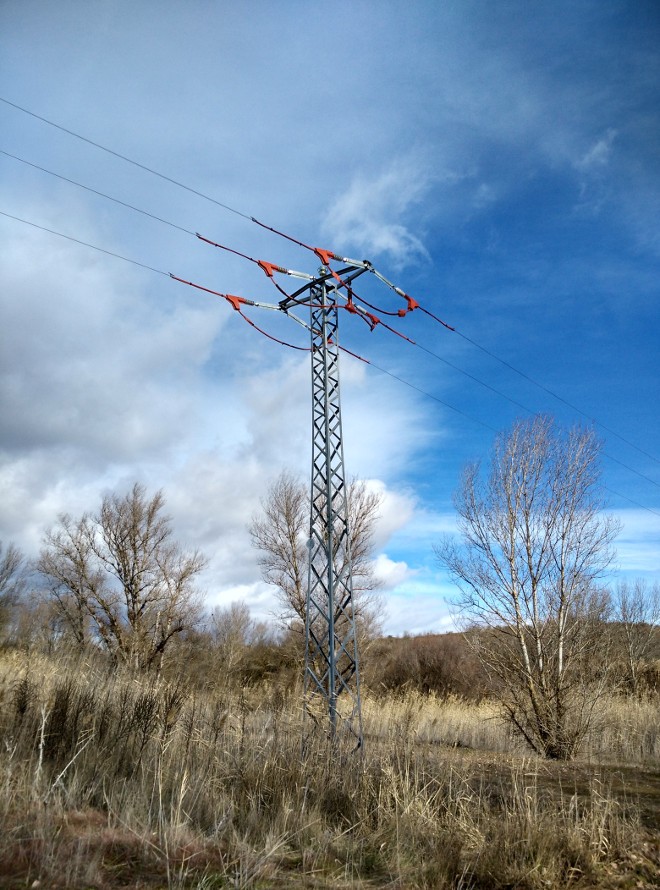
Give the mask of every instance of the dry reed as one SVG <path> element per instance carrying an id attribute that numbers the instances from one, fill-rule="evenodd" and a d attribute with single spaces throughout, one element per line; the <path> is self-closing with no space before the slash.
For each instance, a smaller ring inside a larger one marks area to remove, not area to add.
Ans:
<path id="1" fill-rule="evenodd" d="M 97 665 L 57 663 L 37 656 L 4 655 L 0 663 L 0 867 L 3 887 L 43 886 L 108 890 L 121 887 L 215 888 L 302 887 L 483 888 L 499 886 L 526 888 L 557 887 L 589 880 L 633 845 L 640 829 L 634 809 L 607 791 L 596 773 L 590 773 L 579 790 L 548 781 L 544 764 L 523 756 L 489 704 L 474 705 L 413 695 L 364 702 L 365 756 L 332 749 L 319 738 L 302 758 L 298 692 L 263 688 L 234 691 L 220 687 L 201 692 L 153 678 L 104 673 Z M 611 719 L 639 724 L 638 741 L 644 757 L 650 756 L 649 717 L 643 708 L 620 713 L 613 705 Z M 625 732 L 610 730 L 613 756 L 620 751 Z"/>

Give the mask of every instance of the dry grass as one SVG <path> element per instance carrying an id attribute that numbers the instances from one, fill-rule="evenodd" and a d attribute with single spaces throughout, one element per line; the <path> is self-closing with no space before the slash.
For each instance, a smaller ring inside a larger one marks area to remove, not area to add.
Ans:
<path id="1" fill-rule="evenodd" d="M 500 717 L 496 704 L 488 699 L 477 703 L 454 698 L 441 698 L 410 691 L 403 696 L 392 696 L 385 699 L 364 698 L 363 717 L 366 734 L 376 738 L 387 738 L 394 731 L 410 734 L 419 741 L 485 751 L 527 755 L 529 750 Z M 599 761 L 655 765 L 660 765 L 660 702 L 655 698 L 641 700 L 614 694 L 601 700 L 590 731 L 583 747 L 583 756 Z"/>
<path id="2" fill-rule="evenodd" d="M 586 749 L 593 757 L 633 764 L 645 764 L 656 765 L 660 764 L 660 703 L 657 698 L 638 699 L 619 696 L 613 696 L 603 700 L 600 706 L 594 727 L 588 739 Z"/>
<path id="3" fill-rule="evenodd" d="M 101 669 L 13 655 L 0 661 L 0 886 L 112 890 L 122 887 L 212 888 L 321 887 L 457 888 L 594 886 L 615 866 L 624 874 L 628 855 L 643 839 L 634 801 L 609 786 L 601 771 L 583 765 L 578 778 L 520 754 L 488 704 L 473 706 L 415 696 L 364 702 L 366 757 L 331 750 L 319 741 L 301 761 L 299 698 L 296 690 L 193 691 L 151 679 L 104 675 Z M 645 710 L 612 705 L 612 715 L 622 726 L 600 742 L 603 755 L 621 757 L 623 739 L 635 735 L 634 750 L 648 760 L 658 741 L 649 739 L 650 718 Z"/>
<path id="4" fill-rule="evenodd" d="M 395 732 L 412 737 L 421 742 L 452 747 L 476 749 L 489 751 L 526 754 L 528 750 L 514 738 L 507 725 L 499 719 L 496 706 L 488 700 L 477 704 L 454 698 L 440 698 L 415 692 L 408 692 L 403 696 L 391 696 L 385 699 L 377 699 L 366 696 L 363 702 L 363 718 L 366 735 L 377 738 L 388 738 Z"/>

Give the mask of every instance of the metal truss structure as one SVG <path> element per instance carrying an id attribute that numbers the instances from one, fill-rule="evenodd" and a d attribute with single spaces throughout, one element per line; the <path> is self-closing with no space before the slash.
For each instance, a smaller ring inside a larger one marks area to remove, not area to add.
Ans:
<path id="1" fill-rule="evenodd" d="M 306 628 L 304 698 L 303 709 L 307 739 L 314 730 L 327 734 L 334 744 L 343 738 L 356 742 L 355 747 L 361 749 L 363 741 L 351 554 L 351 537 L 343 450 L 339 374 L 338 308 L 359 317 L 373 330 L 379 325 L 416 346 L 411 340 L 356 301 L 351 282 L 367 271 L 407 302 L 396 312 L 381 310 L 367 302 L 369 309 L 402 319 L 417 308 L 447 328 L 452 329 L 377 271 L 369 261 L 354 260 L 308 245 L 251 218 L 253 222 L 313 252 L 323 264 L 316 277 L 252 257 L 199 235 L 201 241 L 238 255 L 260 267 L 284 297 L 278 304 L 267 304 L 216 291 L 172 275 L 174 279 L 225 299 L 246 322 L 270 339 L 295 349 L 304 348 L 286 342 L 257 326 L 243 311 L 244 306 L 283 312 L 311 333 L 312 375 L 312 463 L 308 589 L 306 603 Z M 273 280 L 274 273 L 288 275 L 308 282 L 292 295 Z M 310 306 L 310 325 L 290 310 Z M 331 261 L 345 264 L 345 268 L 335 272 L 330 265 Z"/>
<path id="2" fill-rule="evenodd" d="M 361 749 L 363 744 L 357 640 L 356 636 L 347 487 L 343 452 L 339 372 L 338 313 L 339 287 L 346 287 L 366 269 L 351 267 L 341 270 L 340 278 L 322 266 L 319 276 L 279 306 L 285 310 L 303 301 L 311 303 L 310 318 L 312 365 L 312 464 L 309 551 L 309 575 L 307 597 L 304 696 L 305 738 L 316 732 L 326 733 L 333 743 L 348 737 Z"/>

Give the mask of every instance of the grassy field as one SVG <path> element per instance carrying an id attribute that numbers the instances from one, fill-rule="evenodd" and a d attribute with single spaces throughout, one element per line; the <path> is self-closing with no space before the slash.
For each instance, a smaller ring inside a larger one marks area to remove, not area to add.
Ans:
<path id="1" fill-rule="evenodd" d="M 30 654 L 5 653 L 0 659 L 0 887 L 118 890 L 124 888 L 449 888 L 660 887 L 660 712 L 657 702 L 612 698 L 605 703 L 582 756 L 570 764 L 556 764 L 531 757 L 498 719 L 493 706 L 410 694 L 380 698 L 364 696 L 365 757 L 331 750 L 319 739 L 301 760 L 300 692 L 275 685 L 236 691 L 222 686 L 201 691 L 174 683 L 107 673 L 86 663 L 68 664 Z"/>

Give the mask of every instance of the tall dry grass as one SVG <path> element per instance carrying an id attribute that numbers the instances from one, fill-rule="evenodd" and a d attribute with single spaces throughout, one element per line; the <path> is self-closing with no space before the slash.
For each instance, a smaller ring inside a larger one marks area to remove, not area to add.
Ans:
<path id="1" fill-rule="evenodd" d="M 527 756 L 530 750 L 501 715 L 494 701 L 469 702 L 452 697 L 444 698 L 412 692 L 399 696 L 393 695 L 383 699 L 363 697 L 363 720 L 366 734 L 372 738 L 386 738 L 394 732 L 403 733 L 423 742 L 454 747 Z M 600 762 L 660 765 L 660 703 L 657 698 L 638 699 L 612 694 L 602 698 L 582 750 L 581 759 L 594 759 Z"/>
<path id="2" fill-rule="evenodd" d="M 5 655 L 0 664 L 0 886 L 96 887 L 241 888 L 274 887 L 546 888 L 587 881 L 634 844 L 639 828 L 634 809 L 611 794 L 596 773 L 589 773 L 580 790 L 546 781 L 538 762 L 522 755 L 487 703 L 476 706 L 413 695 L 364 703 L 365 757 L 312 741 L 305 759 L 301 758 L 300 699 L 298 690 L 214 688 L 201 692 L 150 678 L 108 674 L 90 663 L 64 664 L 32 656 Z M 646 758 L 651 743 L 643 714 L 632 710 L 624 719 L 646 725 L 638 734 Z M 612 733 L 612 754 L 618 754 L 624 733 Z"/>

